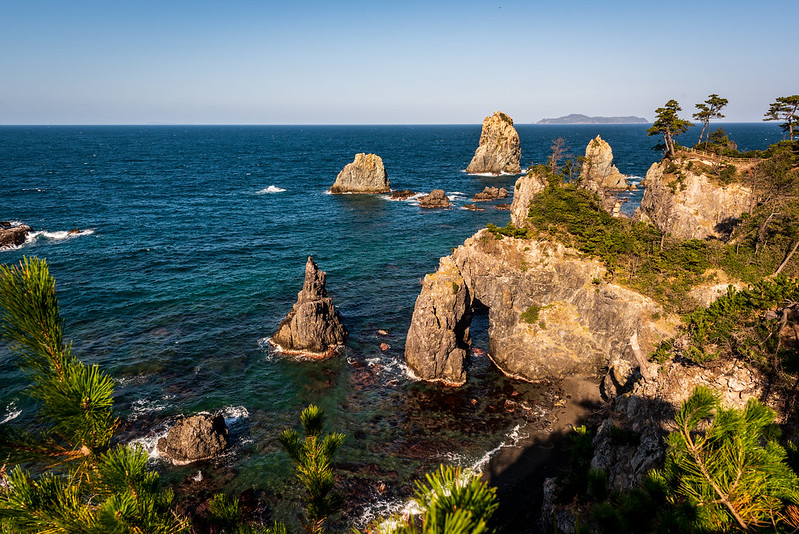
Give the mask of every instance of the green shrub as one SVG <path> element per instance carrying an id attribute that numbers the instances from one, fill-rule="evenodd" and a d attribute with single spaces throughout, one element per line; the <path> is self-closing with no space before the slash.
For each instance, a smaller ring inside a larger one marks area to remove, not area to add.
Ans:
<path id="1" fill-rule="evenodd" d="M 540 306 L 529 306 L 521 315 L 521 319 L 525 322 L 529 324 L 535 324 L 539 319 Z"/>

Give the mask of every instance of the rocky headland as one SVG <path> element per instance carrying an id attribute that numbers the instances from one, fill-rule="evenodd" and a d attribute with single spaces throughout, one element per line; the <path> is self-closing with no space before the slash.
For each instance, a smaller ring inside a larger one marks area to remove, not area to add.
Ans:
<path id="1" fill-rule="evenodd" d="M 277 331 L 269 341 L 283 353 L 299 355 L 319 359 L 332 356 L 337 348 L 345 343 L 348 334 L 332 301 L 327 295 L 325 283 L 326 273 L 320 270 L 310 255 L 306 263 L 303 288 L 298 294 L 297 302 L 281 323 Z"/>
<path id="2" fill-rule="evenodd" d="M 464 364 L 470 348 L 469 326 L 475 309 L 488 307 L 489 325 L 489 356 L 504 374 L 530 381 L 556 379 L 571 375 L 593 376 L 602 368 L 619 367 L 623 382 L 642 358 L 652 351 L 659 340 L 675 333 L 676 319 L 668 316 L 656 302 L 631 290 L 605 281 L 606 269 L 603 264 L 553 240 L 503 237 L 482 229 L 448 256 L 441 259 L 438 271 L 425 276 L 420 294 L 417 299 L 406 343 L 405 355 L 408 366 L 419 378 L 454 385 L 464 384 L 466 377 Z M 542 190 L 541 179 L 532 175 L 518 179 L 511 217 L 522 223 L 523 203 L 532 196 L 531 191 Z"/>
<path id="3" fill-rule="evenodd" d="M 377 194 L 390 193 L 389 180 L 381 157 L 374 154 L 357 153 L 353 162 L 346 165 L 338 175 L 333 185 L 330 189 L 331 193 L 337 194 L 346 193 Z"/>
<path id="4" fill-rule="evenodd" d="M 581 114 L 571 114 L 557 118 L 547 118 L 539 120 L 536 124 L 627 124 L 648 124 L 647 119 L 634 116 L 614 116 L 610 117 L 596 116 L 588 116 Z"/>
<path id="5" fill-rule="evenodd" d="M 19 225 L 13 226 L 10 222 L 4 221 L 0 221 L 0 248 L 6 247 L 19 246 L 25 242 L 27 235 L 32 232 L 32 228 L 27 225 Z"/>
<path id="6" fill-rule="evenodd" d="M 753 162 L 746 160 L 742 161 L 729 158 L 708 158 L 686 152 L 680 153 L 676 158 L 655 163 L 647 171 L 644 183 L 646 187 L 641 204 L 635 215 L 635 219 L 650 222 L 662 232 L 667 232 L 678 238 L 689 239 L 724 238 L 728 236 L 743 214 L 752 209 L 757 200 L 751 188 L 740 181 L 725 183 L 719 179 L 725 174 L 742 176 L 752 168 Z"/>
<path id="7" fill-rule="evenodd" d="M 520 162 L 521 152 L 519 137 L 513 125 L 513 120 L 506 114 L 496 110 L 493 115 L 485 118 L 483 122 L 479 145 L 474 156 L 465 171 L 469 173 L 488 173 L 499 174 L 503 173 L 516 174 L 521 172 Z"/>

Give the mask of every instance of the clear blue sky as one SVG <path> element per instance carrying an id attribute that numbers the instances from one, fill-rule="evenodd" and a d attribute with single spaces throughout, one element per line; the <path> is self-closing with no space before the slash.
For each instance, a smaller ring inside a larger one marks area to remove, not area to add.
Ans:
<path id="1" fill-rule="evenodd" d="M 759 121 L 775 97 L 799 93 L 796 26 L 799 15 L 799 0 L 727 0 L 457 1 L 245 1 L 0 0 L 0 124 L 339 124 L 478 123 L 494 110 L 504 110 L 519 124 L 574 113 L 654 117 L 654 109 L 673 97 L 681 103 L 686 119 L 710 92 L 728 98 L 727 121 Z"/>

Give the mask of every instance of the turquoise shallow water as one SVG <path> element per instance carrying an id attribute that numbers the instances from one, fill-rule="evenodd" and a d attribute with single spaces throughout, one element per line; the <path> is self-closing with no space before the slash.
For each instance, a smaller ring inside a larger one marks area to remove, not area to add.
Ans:
<path id="1" fill-rule="evenodd" d="M 483 358 L 474 358 L 469 385 L 458 391 L 412 382 L 402 369 L 403 344 L 422 276 L 435 270 L 439 259 L 488 222 L 503 226 L 510 220 L 507 211 L 472 212 L 459 208 L 486 185 L 512 187 L 516 177 L 473 176 L 462 172 L 472 156 L 480 134 L 480 126 L 130 127 L 0 127 L 0 219 L 23 221 L 42 233 L 20 249 L 0 251 L 0 262 L 11 263 L 28 254 L 47 258 L 56 280 L 68 337 L 83 361 L 100 363 L 117 381 L 116 398 L 123 441 L 140 440 L 149 446 L 176 416 L 202 410 L 223 411 L 232 427 L 234 442 L 231 452 L 217 462 L 202 465 L 209 488 L 264 491 L 278 516 L 290 514 L 297 493 L 286 489 L 292 472 L 276 441 L 280 430 L 295 423 L 299 411 L 310 402 L 320 403 L 329 413 L 331 426 L 348 434 L 341 461 L 353 515 L 371 503 L 408 495 L 410 480 L 432 464 L 449 459 L 471 464 L 505 440 L 517 424 L 547 418 L 543 410 L 508 412 L 502 408 L 505 397 L 545 406 L 551 399 L 550 391 L 504 378 Z M 298 362 L 275 356 L 264 343 L 296 299 L 308 254 L 328 273 L 328 288 L 351 334 L 346 350 L 339 358 L 320 363 Z M 552 138 L 565 137 L 573 153 L 582 154 L 588 141 L 598 133 L 612 145 L 620 171 L 641 178 L 657 156 L 643 126 L 519 126 L 524 164 L 545 162 Z M 338 172 L 358 152 L 375 152 L 383 157 L 393 188 L 420 191 L 442 188 L 454 199 L 455 209 L 423 211 L 413 202 L 392 202 L 381 196 L 325 195 Z M 0 420 L 28 421 L 30 406 L 20 393 L 25 384 L 4 347 L 0 351 Z M 773 124 L 725 125 L 742 149 L 761 148 L 781 137 Z M 190 487 L 189 478 L 199 467 L 178 468 L 153 460 L 167 480 Z M 485 317 L 473 324 L 476 346 L 487 346 Z M 373 491 L 379 479 L 389 485 L 385 496 Z M 641 195 L 632 193 L 624 209 L 632 209 Z M 73 227 L 82 231 L 78 236 L 64 236 Z M 392 346 L 385 352 L 378 348 L 384 340 Z M 386 339 L 377 334 L 378 328 L 390 331 Z"/>

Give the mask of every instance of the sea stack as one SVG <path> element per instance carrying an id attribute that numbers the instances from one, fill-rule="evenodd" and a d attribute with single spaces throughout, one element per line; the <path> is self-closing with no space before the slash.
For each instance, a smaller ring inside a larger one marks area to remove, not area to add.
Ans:
<path id="1" fill-rule="evenodd" d="M 334 194 L 347 193 L 374 194 L 390 193 L 389 181 L 381 157 L 374 154 L 357 153 L 353 162 L 346 165 L 338 175 L 335 182 L 329 191 Z"/>
<path id="2" fill-rule="evenodd" d="M 496 110 L 493 115 L 485 118 L 483 122 L 479 145 L 472 160 L 465 171 L 469 173 L 517 174 L 521 172 L 520 164 L 521 154 L 520 143 L 518 134 L 513 126 L 513 120 L 506 114 Z"/>
<path id="3" fill-rule="evenodd" d="M 611 146 L 598 135 L 595 139 L 591 140 L 587 146 L 585 154 L 585 159 L 580 176 L 582 187 L 600 193 L 607 189 L 619 190 L 629 188 L 625 178 L 613 164 L 613 156 Z"/>
<path id="4" fill-rule="evenodd" d="M 282 352 L 310 357 L 316 359 L 322 359 L 333 355 L 336 349 L 346 341 L 348 332 L 341 322 L 340 317 L 326 291 L 325 282 L 326 273 L 320 270 L 310 255 L 306 264 L 304 284 L 292 309 L 281 323 L 271 342 Z"/>
<path id="5" fill-rule="evenodd" d="M 6 247 L 19 246 L 25 242 L 27 236 L 32 230 L 31 226 L 25 225 L 12 226 L 11 222 L 4 221 L 0 221 L 0 248 Z"/>
<path id="6" fill-rule="evenodd" d="M 425 208 L 449 208 L 451 204 L 443 189 L 434 189 L 430 194 L 423 197 L 419 200 L 419 206 Z"/>

